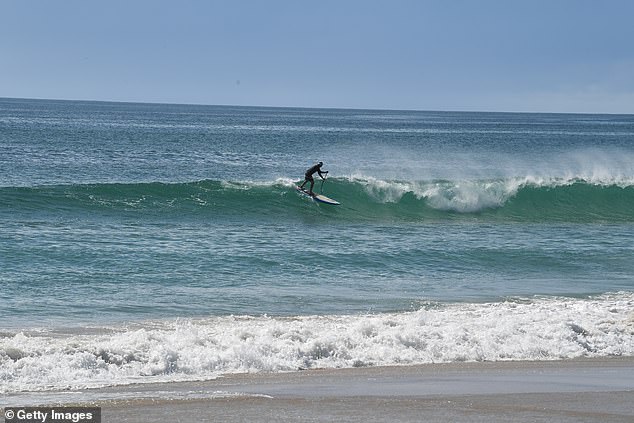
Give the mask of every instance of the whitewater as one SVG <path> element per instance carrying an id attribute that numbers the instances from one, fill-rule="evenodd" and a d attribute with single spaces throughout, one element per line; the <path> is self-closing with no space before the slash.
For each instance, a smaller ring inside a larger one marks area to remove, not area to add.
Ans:
<path id="1" fill-rule="evenodd" d="M 199 380 L 217 377 L 222 374 L 264 371 L 293 371 L 317 368 L 334 368 L 476 361 L 521 360 L 550 360 L 585 357 L 634 355 L 632 336 L 634 329 L 634 296 L 614 294 L 589 300 L 539 299 L 482 304 L 456 305 L 429 304 L 415 312 L 344 316 L 300 316 L 291 318 L 235 316 L 150 322 L 124 327 L 92 328 L 76 333 L 49 332 L 21 333 L 3 338 L 0 345 L 6 356 L 2 362 L 3 393 L 33 390 L 92 388 L 117 384 Z"/>

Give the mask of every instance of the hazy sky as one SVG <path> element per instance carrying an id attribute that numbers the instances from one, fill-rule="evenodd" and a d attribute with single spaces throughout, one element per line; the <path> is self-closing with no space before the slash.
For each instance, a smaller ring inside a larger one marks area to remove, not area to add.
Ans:
<path id="1" fill-rule="evenodd" d="M 14 97 L 246 105 L 406 109 L 634 113 L 634 0 L 570 0 L 374 1 L 276 0 L 246 1 L 129 0 L 119 1 L 61 0 L 53 1 L 0 0 L 0 97 Z"/>

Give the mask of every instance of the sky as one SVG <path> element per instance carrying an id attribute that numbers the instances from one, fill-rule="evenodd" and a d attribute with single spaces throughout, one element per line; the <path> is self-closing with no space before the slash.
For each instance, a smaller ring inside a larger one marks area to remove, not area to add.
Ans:
<path id="1" fill-rule="evenodd" d="M 92 0 L 0 0 L 0 97 L 233 105 L 426 110 L 602 113 L 634 113 L 634 0 L 471 0 L 385 0 L 294 1 Z"/>

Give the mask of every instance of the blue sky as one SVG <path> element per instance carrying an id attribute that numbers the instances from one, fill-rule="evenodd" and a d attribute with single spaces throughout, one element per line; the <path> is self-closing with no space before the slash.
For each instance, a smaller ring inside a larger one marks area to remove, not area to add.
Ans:
<path id="1" fill-rule="evenodd" d="M 241 105 L 439 110 L 574 112 L 601 113 L 634 113 L 634 1 L 535 0 L 409 1 L 300 1 L 175 1 L 73 1 L 0 0 L 0 97 L 44 98 Z"/>

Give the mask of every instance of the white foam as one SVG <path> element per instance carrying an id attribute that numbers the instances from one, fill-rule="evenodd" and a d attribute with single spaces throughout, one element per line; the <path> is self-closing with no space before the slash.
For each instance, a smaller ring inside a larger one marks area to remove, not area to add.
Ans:
<path id="1" fill-rule="evenodd" d="M 349 181 L 363 186 L 368 195 L 376 201 L 383 203 L 392 203 L 399 202 L 406 194 L 411 193 L 418 199 L 425 199 L 429 206 L 441 210 L 448 210 L 463 213 L 469 213 L 491 208 L 501 207 L 521 189 L 525 187 L 544 187 L 553 188 L 561 186 L 566 186 L 581 182 L 601 186 L 616 186 L 625 187 L 634 185 L 634 179 L 604 171 L 600 167 L 587 174 L 574 173 L 559 177 L 546 177 L 535 175 L 531 175 L 501 179 L 481 180 L 421 181 L 388 181 L 360 175 L 350 176 Z"/>
<path id="2" fill-rule="evenodd" d="M 273 187 L 277 186 L 286 187 L 293 187 L 297 184 L 297 179 L 293 179 L 288 177 L 280 177 L 274 180 L 265 180 L 261 181 L 253 180 L 229 181 L 221 181 L 221 186 L 226 189 L 244 190 L 248 190 L 253 188 L 262 187 Z"/>
<path id="3" fill-rule="evenodd" d="M 270 371 L 291 371 L 308 368 L 332 368 L 462 361 L 503 360 L 541 360 L 618 355 L 634 355 L 634 293 L 620 293 L 589 299 L 538 299 L 497 303 L 436 305 L 413 312 L 347 316 L 259 317 L 218 317 L 147 323 L 123 328 L 105 330 L 100 334 L 61 334 L 42 332 L 7 334 L 0 339 L 0 391 L 5 392 L 57 390 L 147 382 L 209 379 L 224 373 Z"/>
<path id="4" fill-rule="evenodd" d="M 468 213 L 494 207 L 500 207 L 524 185 L 528 183 L 528 178 L 514 178 L 503 180 L 479 181 L 466 180 L 460 181 L 386 181 L 370 177 L 353 176 L 351 181 L 361 184 L 371 198 L 378 202 L 389 203 L 399 202 L 406 194 L 411 193 L 418 199 L 425 199 L 430 207 L 442 210 L 449 210 Z"/>

